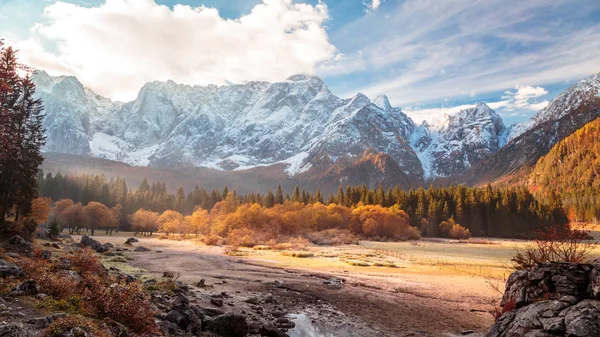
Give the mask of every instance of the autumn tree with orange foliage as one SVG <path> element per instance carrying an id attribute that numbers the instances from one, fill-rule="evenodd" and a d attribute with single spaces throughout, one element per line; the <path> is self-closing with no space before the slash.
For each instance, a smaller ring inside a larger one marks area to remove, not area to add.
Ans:
<path id="1" fill-rule="evenodd" d="M 180 213 L 172 210 L 168 210 L 163 212 L 158 219 L 160 226 L 160 231 L 166 234 L 166 235 L 179 233 L 183 235 L 185 232 L 185 224 L 186 224 L 184 216 Z"/>
<path id="2" fill-rule="evenodd" d="M 47 222 L 50 215 L 51 206 L 51 200 L 48 198 L 37 198 L 32 201 L 32 206 L 31 211 L 28 217 L 32 218 L 39 224 Z"/>
<path id="3" fill-rule="evenodd" d="M 130 215 L 129 220 L 135 233 L 136 234 L 140 232 L 144 235 L 147 233 L 150 236 L 159 229 L 159 213 L 141 209 Z"/>
<path id="4" fill-rule="evenodd" d="M 77 203 L 71 205 L 67 207 L 61 212 L 57 215 L 57 219 L 62 228 L 66 227 L 69 228 L 69 233 L 72 234 L 76 232 L 79 233 L 80 229 L 86 227 L 88 223 L 88 216 L 86 212 L 84 212 L 84 208 L 81 203 Z"/>
<path id="5" fill-rule="evenodd" d="M 109 209 L 104 205 L 98 202 L 91 202 L 84 207 L 83 211 L 87 218 L 87 227 L 90 231 L 92 236 L 93 236 L 96 229 L 106 228 L 112 226 L 114 220 L 113 215 Z"/>
<path id="6" fill-rule="evenodd" d="M 371 237 L 397 239 L 417 239 L 420 235 L 417 229 L 410 226 L 408 215 L 403 211 L 395 207 L 385 208 L 378 205 L 368 205 L 364 206 L 360 206 L 353 210 L 352 213 L 355 232 L 361 232 L 365 235 Z"/>

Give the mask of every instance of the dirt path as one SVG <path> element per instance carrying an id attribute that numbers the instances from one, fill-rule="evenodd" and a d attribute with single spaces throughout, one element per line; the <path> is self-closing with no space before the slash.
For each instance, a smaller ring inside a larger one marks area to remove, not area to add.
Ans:
<path id="1" fill-rule="evenodd" d="M 322 329 L 316 336 L 451 336 L 469 330 L 481 333 L 492 324 L 491 316 L 485 312 L 489 307 L 489 300 L 494 294 L 485 287 L 485 279 L 461 275 L 439 275 L 425 267 L 412 268 L 397 268 L 391 274 L 388 268 L 382 268 L 382 272 L 365 271 L 335 265 L 330 267 L 317 267 L 301 262 L 290 264 L 265 257 L 231 257 L 223 254 L 223 248 L 199 246 L 189 241 L 171 241 L 137 237 L 140 244 L 153 250 L 145 253 L 126 253 L 132 259 L 128 264 L 145 270 L 148 277 L 158 278 L 166 271 L 178 273 L 182 281 L 193 284 L 203 279 L 216 292 L 260 294 L 268 292 L 281 299 L 279 306 L 288 314 L 303 314 L 315 325 L 321 325 Z M 95 239 L 124 247 L 125 237 L 96 236 Z M 324 284 L 325 280 L 333 277 L 346 280 L 342 288 Z"/>

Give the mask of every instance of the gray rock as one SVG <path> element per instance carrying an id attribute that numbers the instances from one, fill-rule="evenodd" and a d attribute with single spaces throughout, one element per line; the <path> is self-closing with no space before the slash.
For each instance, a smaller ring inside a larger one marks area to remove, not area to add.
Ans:
<path id="1" fill-rule="evenodd" d="M 8 262 L 4 260 L 0 260 L 0 277 L 5 277 L 10 276 L 19 277 L 23 275 L 23 270 L 14 264 Z"/>
<path id="2" fill-rule="evenodd" d="M 41 255 L 41 258 L 44 259 L 48 260 L 51 259 L 52 255 L 51 251 L 48 250 L 44 250 Z"/>
<path id="3" fill-rule="evenodd" d="M 63 313 L 57 313 L 59 314 L 50 315 L 50 316 L 34 318 L 27 321 L 26 323 L 31 325 L 36 329 L 44 329 L 48 327 L 56 320 L 67 316 L 67 314 Z"/>
<path id="4" fill-rule="evenodd" d="M 266 337 L 288 337 L 288 334 L 282 332 L 279 328 L 271 326 L 262 326 L 259 331 L 261 336 Z"/>
<path id="5" fill-rule="evenodd" d="M 134 249 L 134 252 L 147 252 L 151 251 L 151 249 L 141 246 L 139 246 Z"/>
<path id="6" fill-rule="evenodd" d="M 7 252 L 12 253 L 16 253 L 27 256 L 33 256 L 33 247 L 31 242 L 29 242 L 20 236 L 13 236 L 8 240 L 8 244 L 4 247 Z"/>
<path id="7" fill-rule="evenodd" d="M 566 334 L 569 336 L 585 337 L 600 336 L 600 302 L 593 300 L 585 300 L 567 309 L 564 318 Z"/>
<path id="8" fill-rule="evenodd" d="M 212 298 L 210 302 L 212 302 L 210 303 L 216 306 L 221 307 L 223 306 L 223 300 L 219 298 Z"/>
<path id="9" fill-rule="evenodd" d="M 127 239 L 125 243 L 127 245 L 132 245 L 130 244 L 135 243 L 139 242 L 139 240 L 133 237 L 131 237 Z"/>
<path id="10" fill-rule="evenodd" d="M 27 295 L 34 295 L 38 294 L 40 290 L 40 286 L 38 284 L 35 280 L 28 280 L 23 282 L 17 286 L 16 291 L 18 291 L 22 292 Z"/>
<path id="11" fill-rule="evenodd" d="M 0 325 L 0 336 L 5 337 L 35 337 L 38 333 L 32 325 L 20 323 L 11 323 L 9 324 L 4 324 Z"/>
<path id="12" fill-rule="evenodd" d="M 224 337 L 241 337 L 246 336 L 249 332 L 249 327 L 245 317 L 241 315 L 228 313 L 214 318 L 208 321 L 206 329 L 210 331 Z"/>
<path id="13" fill-rule="evenodd" d="M 84 246 L 85 247 L 89 247 L 93 250 L 97 251 L 98 252 L 103 252 L 105 251 L 102 245 L 96 240 L 92 238 L 87 235 L 83 235 L 80 241 L 80 245 Z"/>
<path id="14" fill-rule="evenodd" d="M 500 317 L 488 331 L 486 336 L 491 337 L 526 336 L 562 336 L 577 337 L 600 336 L 600 302 L 597 298 L 600 294 L 600 264 L 550 263 L 543 263 L 528 271 L 517 271 L 509 277 L 501 304 L 503 306 L 514 303 L 517 309 L 506 313 Z"/>

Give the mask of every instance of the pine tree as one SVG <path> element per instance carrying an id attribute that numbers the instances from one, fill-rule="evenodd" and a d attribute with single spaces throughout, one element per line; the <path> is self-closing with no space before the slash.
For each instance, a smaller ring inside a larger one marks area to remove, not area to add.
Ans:
<path id="1" fill-rule="evenodd" d="M 272 208 L 274 206 L 275 202 L 275 198 L 271 190 L 268 190 L 266 197 L 265 197 L 263 206 L 268 208 Z"/>
<path id="2" fill-rule="evenodd" d="M 321 203 L 324 203 L 324 200 L 320 190 L 320 188 L 317 188 L 314 201 Z"/>
<path id="3" fill-rule="evenodd" d="M 283 204 L 284 200 L 284 198 L 281 185 L 278 185 L 276 192 L 275 199 L 275 203 L 278 204 Z"/>
<path id="4" fill-rule="evenodd" d="M 340 186 L 338 190 L 337 197 L 337 204 L 340 205 L 345 205 L 346 203 L 345 199 L 344 192 L 343 188 Z"/>
<path id="5" fill-rule="evenodd" d="M 5 47 L 0 40 L 0 222 L 4 222 L 7 214 L 11 209 L 15 208 L 15 221 L 19 221 L 22 216 L 27 214 L 31 208 L 31 201 L 38 195 L 37 184 L 37 175 L 39 167 L 43 160 L 40 151 L 45 142 L 44 130 L 42 123 L 44 118 L 42 100 L 33 98 L 36 88 L 29 75 L 23 78 L 18 75 L 18 70 L 22 68 L 17 62 L 16 53 L 11 47 Z"/>

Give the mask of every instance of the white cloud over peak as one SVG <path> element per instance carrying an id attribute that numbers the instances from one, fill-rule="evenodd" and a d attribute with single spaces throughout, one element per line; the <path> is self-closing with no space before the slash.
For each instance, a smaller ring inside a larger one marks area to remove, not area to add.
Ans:
<path id="1" fill-rule="evenodd" d="M 511 116 L 517 115 L 525 113 L 536 112 L 544 108 L 549 104 L 548 100 L 539 101 L 536 99 L 548 94 L 547 90 L 539 86 L 528 86 L 517 84 L 514 91 L 507 91 L 499 98 L 501 100 L 484 102 L 490 107 L 501 115 L 507 114 Z M 439 108 L 430 108 L 422 109 L 418 107 L 410 107 L 402 109 L 416 122 L 426 121 L 431 125 L 436 124 L 443 116 L 455 114 L 465 109 L 474 108 L 477 104 L 466 104 L 450 107 L 443 106 Z"/>
<path id="2" fill-rule="evenodd" d="M 172 8 L 157 4 L 152 0 L 107 0 L 101 6 L 88 8 L 59 1 L 45 8 L 44 15 L 46 21 L 32 28 L 32 37 L 24 41 L 12 41 L 20 50 L 20 57 L 29 65 L 55 73 L 75 75 L 87 86 L 99 93 L 113 98 L 125 100 L 133 98 L 141 86 L 148 81 L 169 79 L 186 84 L 213 84 L 240 83 L 251 80 L 277 81 L 296 73 L 314 73 L 316 65 L 335 57 L 336 49 L 329 41 L 323 25 L 329 19 L 327 5 L 320 3 L 314 6 L 289 0 L 264 0 L 248 14 L 234 20 L 223 19 L 215 8 L 176 5 Z"/>
<path id="3" fill-rule="evenodd" d="M 517 84 L 515 88 L 516 91 L 506 91 L 504 96 L 502 96 L 506 105 L 502 107 L 508 111 L 520 109 L 524 109 L 536 111 L 547 106 L 549 102 L 546 100 L 538 103 L 535 99 L 541 96 L 548 94 L 548 91 L 541 87 L 526 86 Z"/>
<path id="4" fill-rule="evenodd" d="M 382 2 L 382 0 L 373 0 L 369 1 L 366 1 L 362 3 L 367 7 L 367 11 L 373 11 L 377 10 L 380 6 Z"/>

